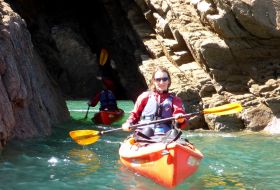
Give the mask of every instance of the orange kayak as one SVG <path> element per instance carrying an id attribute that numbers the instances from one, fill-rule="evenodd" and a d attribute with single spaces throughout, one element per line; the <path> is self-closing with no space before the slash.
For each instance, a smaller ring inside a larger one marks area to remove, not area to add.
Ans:
<path id="1" fill-rule="evenodd" d="M 142 143 L 134 142 L 132 138 L 131 138 L 124 141 L 121 146 L 119 150 L 120 159 L 123 165 L 127 167 L 131 170 L 141 175 L 151 179 L 155 182 L 165 187 L 174 187 L 182 182 L 196 172 L 204 155 L 191 144 L 186 141 L 182 142 L 182 139 L 168 144 L 160 142 L 152 143 Z"/>
<path id="2" fill-rule="evenodd" d="M 110 125 L 110 124 L 119 120 L 123 117 L 124 113 L 125 112 L 121 109 L 119 109 L 115 111 L 100 111 L 94 115 L 94 118 L 93 116 L 92 120 L 95 124 L 99 124 Z"/>

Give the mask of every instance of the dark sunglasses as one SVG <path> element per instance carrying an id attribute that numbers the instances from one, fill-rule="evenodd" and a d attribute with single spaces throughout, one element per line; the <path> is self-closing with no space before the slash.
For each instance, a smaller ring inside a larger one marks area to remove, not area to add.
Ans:
<path id="1" fill-rule="evenodd" d="M 165 82 L 170 79 L 168 77 L 164 77 L 162 78 L 155 78 L 154 80 L 158 82 L 162 81 Z"/>

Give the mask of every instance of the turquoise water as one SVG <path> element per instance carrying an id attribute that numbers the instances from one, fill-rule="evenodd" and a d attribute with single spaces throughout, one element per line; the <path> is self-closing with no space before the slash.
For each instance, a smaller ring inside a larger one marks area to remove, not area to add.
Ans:
<path id="1" fill-rule="evenodd" d="M 62 190 L 66 189 L 105 190 L 120 190 L 124 189 L 129 190 L 150 190 L 165 189 L 148 179 L 129 171 L 120 164 L 118 156 L 119 143 L 126 137 L 128 133 L 120 131 L 103 135 L 99 141 L 89 146 L 84 147 L 76 144 L 68 135 L 68 131 L 80 129 L 105 130 L 120 126 L 132 109 L 134 103 L 127 101 L 120 101 L 119 106 L 125 110 L 126 114 L 125 118 L 121 121 L 110 126 L 95 126 L 91 123 L 90 118 L 94 113 L 98 111 L 96 108 L 91 108 L 87 120 L 83 120 L 87 109 L 86 101 L 68 101 L 68 106 L 72 116 L 72 121 L 56 127 L 51 137 L 31 139 L 19 142 L 15 141 L 8 144 L 8 145 L 0 155 L 0 190 L 27 190 L 34 189 L 45 190 L 58 189 Z M 188 189 L 192 190 L 217 189 L 260 189 L 275 190 L 280 188 L 280 155 L 279 151 L 280 143 L 280 136 L 271 136 L 259 133 L 222 133 L 214 132 L 200 131 L 198 132 L 185 132 L 184 134 L 205 156 L 197 172 L 174 189 L 182 190 Z"/>

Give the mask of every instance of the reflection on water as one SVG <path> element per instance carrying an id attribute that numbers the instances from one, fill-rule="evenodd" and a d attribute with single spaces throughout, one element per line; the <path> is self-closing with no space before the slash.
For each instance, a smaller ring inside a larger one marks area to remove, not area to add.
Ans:
<path id="1" fill-rule="evenodd" d="M 124 187 L 123 189 L 126 190 L 166 190 L 167 188 L 161 186 L 155 183 L 150 179 L 144 177 L 130 170 L 124 166 L 122 165 L 120 165 L 119 170 L 120 171 L 117 176 L 122 182 Z"/>
<path id="2" fill-rule="evenodd" d="M 0 190 L 28 190 L 32 189 L 49 190 L 55 189 L 64 190 L 91 190 L 95 189 L 102 190 L 163 190 L 167 189 L 158 185 L 151 180 L 130 171 L 120 164 L 118 152 L 119 144 L 127 137 L 128 133 L 120 131 L 104 134 L 97 142 L 85 147 L 79 145 L 72 140 L 68 134 L 72 130 L 82 129 L 99 130 L 109 130 L 120 126 L 122 121 L 115 123 L 110 126 L 95 126 L 90 119 L 84 120 L 85 112 L 76 112 L 71 112 L 71 116 L 76 119 L 55 128 L 51 137 L 41 137 L 36 139 L 32 139 L 10 142 L 0 156 Z M 247 189 L 251 190 L 256 189 L 278 190 L 280 186 L 280 163 L 280 155 L 279 151 L 280 143 L 280 136 L 257 133 L 225 133 L 206 131 L 185 131 L 184 136 L 191 142 L 205 155 L 197 172 L 189 178 L 172 190 L 213 190 L 228 189 L 232 190 Z M 70 101 L 72 107 L 76 109 L 87 109 L 86 101 Z M 134 105 L 123 102 L 118 105 L 128 113 Z"/>
<path id="3" fill-rule="evenodd" d="M 69 157 L 73 160 L 79 164 L 82 169 L 81 171 L 77 172 L 77 175 L 81 176 L 90 174 L 97 171 L 100 167 L 100 160 L 99 160 L 97 155 L 92 150 L 86 149 L 82 149 L 73 149 L 68 152 Z"/>
<path id="4" fill-rule="evenodd" d="M 201 183 L 201 187 L 206 187 L 209 189 L 228 189 L 245 190 L 246 188 L 242 181 L 241 183 L 242 178 L 241 177 L 243 176 L 226 175 L 228 176 L 222 175 L 204 175 L 202 179 L 200 183 Z"/>

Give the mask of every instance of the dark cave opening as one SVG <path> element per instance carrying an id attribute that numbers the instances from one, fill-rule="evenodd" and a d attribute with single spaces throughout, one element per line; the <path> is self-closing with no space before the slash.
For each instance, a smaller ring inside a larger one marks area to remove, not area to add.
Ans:
<path id="1" fill-rule="evenodd" d="M 8 0 L 11 6 L 26 22 L 35 48 L 43 59 L 48 71 L 52 77 L 59 85 L 66 98 L 89 98 L 103 87 L 97 77 L 103 76 L 110 77 L 114 82 L 117 99 L 135 99 L 139 93 L 147 88 L 143 77 L 138 70 L 138 64 L 135 59 L 134 54 L 134 50 L 139 47 L 139 39 L 132 42 L 127 33 L 129 26 L 127 23 L 122 23 L 125 19 L 125 13 L 121 11 L 117 11 L 120 22 L 115 24 L 112 20 L 112 14 L 104 6 L 104 2 L 101 0 L 94 1 L 94 4 L 87 2 L 79 3 L 75 2 L 47 0 L 43 1 L 25 0 L 27 1 L 13 0 Z M 99 53 L 101 48 L 106 48 L 109 53 L 108 63 L 104 66 L 98 65 Z M 121 81 L 135 81 L 134 85 L 129 83 Z M 129 85 L 134 86 L 135 90 L 131 91 Z M 132 79 L 126 79 L 131 76 L 135 77 Z M 70 47 L 74 43 L 79 45 Z M 119 4 L 110 2 L 115 6 Z M 86 54 L 81 49 L 86 49 Z M 69 47 L 66 51 L 65 47 Z M 111 8 L 116 10 L 116 7 Z M 113 64 L 110 63 L 112 59 Z"/>

